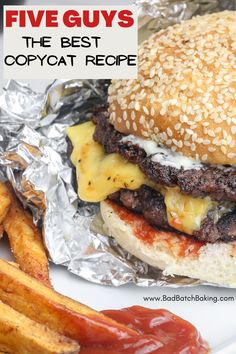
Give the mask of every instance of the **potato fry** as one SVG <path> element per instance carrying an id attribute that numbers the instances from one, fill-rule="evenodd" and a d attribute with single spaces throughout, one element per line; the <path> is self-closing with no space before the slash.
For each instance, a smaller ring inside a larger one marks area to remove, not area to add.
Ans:
<path id="1" fill-rule="evenodd" d="M 11 248 L 17 262 L 22 270 L 43 283 L 47 286 L 51 287 L 50 279 L 49 277 L 48 260 L 41 236 L 39 231 L 33 222 L 32 217 L 29 212 L 25 211 L 17 199 L 13 191 L 8 187 L 11 198 L 11 206 L 9 211 L 3 222 L 3 226 L 8 236 Z"/>
<path id="2" fill-rule="evenodd" d="M 11 261 L 7 261 L 9 264 L 19 269 L 20 269 L 19 265 L 15 262 Z M 1 354 L 1 353 L 0 352 L 0 354 Z"/>
<path id="3" fill-rule="evenodd" d="M 9 191 L 7 187 L 4 183 L 0 181 L 0 222 L 1 224 L 7 214 L 9 210 L 11 202 L 11 197 Z"/>
<path id="4" fill-rule="evenodd" d="M 34 353 L 41 354 L 75 354 L 79 352 L 80 347 L 77 342 L 65 337 L 41 324 L 33 321 L 0 301 L 0 351 L 15 354 L 30 354 Z"/>
<path id="5" fill-rule="evenodd" d="M 4 230 L 3 225 L 0 225 L 0 240 L 3 236 Z M 1 353 L 0 352 L 0 354 L 1 354 Z"/>
<path id="6" fill-rule="evenodd" d="M 0 300 L 7 304 L 31 319 L 43 324 L 69 338 L 79 341 L 81 345 L 101 343 L 110 343 L 119 338 L 125 338 L 133 336 L 137 334 L 134 330 L 130 329 L 123 325 L 118 323 L 102 314 L 80 303 L 61 295 L 39 282 L 0 258 Z"/>

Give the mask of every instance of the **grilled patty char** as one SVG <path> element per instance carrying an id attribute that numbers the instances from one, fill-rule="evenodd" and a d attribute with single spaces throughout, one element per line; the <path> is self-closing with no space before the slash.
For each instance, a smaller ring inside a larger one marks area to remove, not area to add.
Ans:
<path id="1" fill-rule="evenodd" d="M 204 165 L 201 168 L 184 170 L 183 168 L 176 168 L 171 166 L 163 165 L 155 161 L 153 161 L 152 156 L 147 156 L 146 152 L 140 147 L 129 142 L 122 141 L 124 135 L 116 131 L 112 125 L 108 122 L 108 113 L 100 110 L 93 119 L 96 124 L 96 129 L 94 135 L 94 140 L 100 143 L 104 148 L 107 153 L 118 153 L 130 162 L 138 164 L 143 173 L 151 180 L 158 184 L 166 186 L 178 186 L 183 193 L 195 197 L 201 197 L 210 196 L 213 200 L 220 201 L 227 200 L 236 202 L 236 170 L 228 166 L 215 167 L 215 166 Z"/>
<path id="2" fill-rule="evenodd" d="M 164 197 L 157 191 L 148 186 L 144 185 L 138 189 L 134 190 L 121 189 L 120 191 L 109 196 L 109 199 L 117 202 L 132 211 L 143 215 L 146 220 L 152 225 L 176 232 L 178 232 L 168 224 L 166 208 L 164 201 Z M 227 213 L 221 217 L 217 223 L 215 224 L 210 212 L 203 221 L 199 230 L 193 231 L 193 236 L 201 241 L 214 243 L 219 240 L 230 241 L 236 239 L 236 209 L 234 211 Z"/>

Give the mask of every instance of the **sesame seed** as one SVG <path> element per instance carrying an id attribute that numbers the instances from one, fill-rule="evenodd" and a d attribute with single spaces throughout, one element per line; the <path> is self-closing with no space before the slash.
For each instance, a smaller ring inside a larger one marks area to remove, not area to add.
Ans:
<path id="1" fill-rule="evenodd" d="M 163 140 L 164 141 L 168 140 L 167 134 L 164 132 L 162 132 L 161 135 L 161 137 Z"/>
<path id="2" fill-rule="evenodd" d="M 180 84 L 180 89 L 182 90 L 186 90 L 188 86 L 186 84 L 182 84 L 181 86 Z"/>
<path id="3" fill-rule="evenodd" d="M 193 133 L 193 130 L 188 128 L 187 127 L 186 132 L 190 135 L 194 134 Z"/>
<path id="4" fill-rule="evenodd" d="M 123 114 L 123 119 L 126 120 L 127 120 L 127 111 L 124 111 Z M 132 111 L 131 113 L 131 118 L 132 116 Z"/>
<path id="5" fill-rule="evenodd" d="M 136 101 L 134 107 L 136 111 L 139 111 L 140 109 L 140 105 L 138 101 Z"/>
<path id="6" fill-rule="evenodd" d="M 188 119 L 186 115 L 182 115 L 181 117 L 180 115 L 180 121 L 183 123 L 188 121 Z"/>
<path id="7" fill-rule="evenodd" d="M 141 114 L 139 121 L 139 123 L 143 125 L 145 121 L 145 117 L 142 115 Z"/>
<path id="8" fill-rule="evenodd" d="M 181 127 L 181 123 L 178 123 L 174 126 L 175 130 L 179 130 Z"/>
<path id="9" fill-rule="evenodd" d="M 164 116 L 166 113 L 166 109 L 164 108 L 163 107 L 160 111 L 160 115 Z"/>
<path id="10" fill-rule="evenodd" d="M 153 119 L 151 119 L 149 125 L 150 129 L 153 128 L 153 127 L 155 123 Z"/>
<path id="11" fill-rule="evenodd" d="M 228 153 L 227 156 L 229 158 L 234 158 L 236 155 L 235 153 Z"/>
<path id="12" fill-rule="evenodd" d="M 227 154 L 227 150 L 225 146 L 221 146 L 220 148 L 223 154 Z"/>
<path id="13" fill-rule="evenodd" d="M 168 127 L 167 129 L 167 133 L 171 138 L 173 135 L 172 130 Z"/>
<path id="14" fill-rule="evenodd" d="M 232 134 L 236 134 L 236 126 L 233 125 L 231 128 L 231 130 Z"/>
<path id="15" fill-rule="evenodd" d="M 114 112 L 112 112 L 110 116 L 110 118 L 113 122 L 114 121 L 116 117 L 116 113 Z"/>
<path id="16" fill-rule="evenodd" d="M 208 135 L 211 137 L 215 137 L 215 134 L 213 130 L 208 130 Z"/>
<path id="17" fill-rule="evenodd" d="M 126 121 L 126 128 L 129 129 L 130 129 L 130 122 L 128 121 Z"/>
<path id="18" fill-rule="evenodd" d="M 211 143 L 210 140 L 206 139 L 204 139 L 202 143 L 204 144 L 202 145 L 209 145 Z"/>
<path id="19" fill-rule="evenodd" d="M 149 135 L 146 131 L 142 130 L 141 132 L 144 137 L 148 137 Z"/>
<path id="20" fill-rule="evenodd" d="M 178 146 L 178 141 L 176 139 L 172 139 L 173 144 L 177 146 Z"/>
<path id="21" fill-rule="evenodd" d="M 196 146 L 193 142 L 190 147 L 192 151 L 195 151 L 196 150 Z"/>
<path id="22" fill-rule="evenodd" d="M 153 78 L 155 75 L 155 67 L 153 67 L 150 72 L 150 78 Z"/>
<path id="23" fill-rule="evenodd" d="M 191 143 L 188 141 L 184 141 L 184 145 L 187 146 L 191 146 Z"/>
<path id="24" fill-rule="evenodd" d="M 179 110 L 175 110 L 171 112 L 171 114 L 173 117 L 177 117 L 180 113 L 180 111 Z"/>

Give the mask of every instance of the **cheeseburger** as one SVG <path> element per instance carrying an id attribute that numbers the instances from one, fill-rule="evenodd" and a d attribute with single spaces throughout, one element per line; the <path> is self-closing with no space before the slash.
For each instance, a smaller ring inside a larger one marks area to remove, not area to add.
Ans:
<path id="1" fill-rule="evenodd" d="M 101 202 L 101 213 L 108 231 L 122 247 L 150 265 L 164 270 L 166 274 L 175 274 L 188 276 L 223 285 L 236 286 L 236 24 L 236 14 L 232 12 L 223 12 L 194 18 L 173 26 L 154 34 L 139 47 L 139 75 L 137 80 L 114 80 L 109 88 L 108 107 L 98 109 L 91 121 L 68 129 L 68 133 L 74 148 L 71 158 L 77 170 L 79 195 L 82 200 L 90 202 Z"/>

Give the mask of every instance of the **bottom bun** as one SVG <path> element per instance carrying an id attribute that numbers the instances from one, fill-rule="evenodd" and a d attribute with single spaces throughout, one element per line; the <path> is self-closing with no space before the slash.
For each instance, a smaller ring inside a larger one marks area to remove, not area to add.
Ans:
<path id="1" fill-rule="evenodd" d="M 143 261 L 152 266 L 163 270 L 165 275 L 180 275 L 198 279 L 223 286 L 236 287 L 236 242 L 227 243 L 221 242 L 213 244 L 207 243 L 202 243 L 190 237 L 172 232 L 164 231 L 151 227 L 143 217 L 133 213 L 113 202 L 107 200 L 101 203 L 101 213 L 110 237 L 114 237 L 120 246 Z"/>

